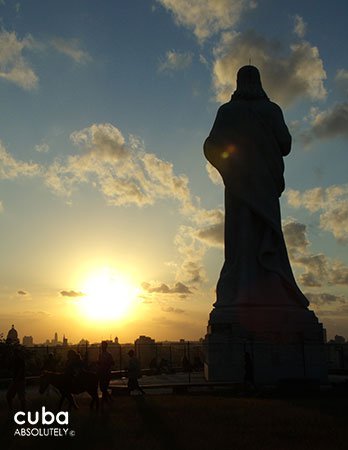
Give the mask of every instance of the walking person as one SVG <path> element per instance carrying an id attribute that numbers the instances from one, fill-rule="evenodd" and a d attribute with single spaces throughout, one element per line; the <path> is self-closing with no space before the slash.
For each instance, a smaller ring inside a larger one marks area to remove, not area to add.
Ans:
<path id="1" fill-rule="evenodd" d="M 114 364 L 114 360 L 111 354 L 107 349 L 108 345 L 106 341 L 102 341 L 101 346 L 98 363 L 99 386 L 102 393 L 102 400 L 107 402 L 111 400 L 111 397 L 108 391 L 110 381 L 111 377 L 111 368 Z"/>
<path id="2" fill-rule="evenodd" d="M 141 375 L 140 364 L 138 358 L 136 358 L 134 350 L 130 350 L 128 353 L 129 358 L 128 369 L 128 389 L 130 394 L 133 391 L 138 391 L 142 393 L 143 394 L 145 394 L 144 390 L 141 387 L 138 382 L 138 377 L 139 379 Z"/>

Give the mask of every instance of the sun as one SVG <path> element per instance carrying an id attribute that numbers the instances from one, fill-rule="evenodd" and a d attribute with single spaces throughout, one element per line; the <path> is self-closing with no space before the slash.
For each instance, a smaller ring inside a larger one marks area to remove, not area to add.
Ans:
<path id="1" fill-rule="evenodd" d="M 135 301 L 137 296 L 140 291 L 126 276 L 115 271 L 109 268 L 104 268 L 90 274 L 84 282 L 81 290 L 85 295 L 79 299 L 79 306 L 85 316 L 92 320 L 103 321 L 123 318 L 128 314 L 135 305 Z"/>

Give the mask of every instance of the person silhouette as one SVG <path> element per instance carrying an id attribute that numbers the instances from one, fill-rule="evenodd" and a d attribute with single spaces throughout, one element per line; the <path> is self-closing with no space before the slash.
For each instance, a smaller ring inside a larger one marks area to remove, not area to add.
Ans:
<path id="1" fill-rule="evenodd" d="M 67 358 L 64 369 L 64 373 L 68 384 L 71 390 L 73 391 L 77 389 L 79 384 L 78 378 L 81 373 L 83 369 L 83 363 L 80 354 L 73 349 L 69 349 L 67 353 Z"/>
<path id="2" fill-rule="evenodd" d="M 17 395 L 20 402 L 21 410 L 24 411 L 26 410 L 26 403 L 25 380 L 25 360 L 20 348 L 16 346 L 13 350 L 12 361 L 12 374 L 13 372 L 12 380 L 9 386 L 6 394 L 6 398 L 9 410 L 11 412 L 13 408 L 13 400 L 15 397 Z"/>
<path id="3" fill-rule="evenodd" d="M 138 358 L 136 358 L 134 350 L 131 349 L 128 353 L 129 358 L 127 374 L 128 378 L 128 386 L 129 394 L 133 391 L 138 391 L 142 393 L 143 394 L 145 394 L 144 390 L 141 387 L 138 382 L 138 379 L 141 375 L 140 364 Z"/>
<path id="4" fill-rule="evenodd" d="M 50 352 L 45 359 L 42 369 L 43 370 L 49 371 L 53 371 L 53 373 L 56 369 L 57 363 L 57 361 L 54 354 L 51 352 Z"/>
<path id="5" fill-rule="evenodd" d="M 254 385 L 254 369 L 253 362 L 251 356 L 249 352 L 245 352 L 244 355 L 244 388 L 246 392 L 252 389 Z"/>
<path id="6" fill-rule="evenodd" d="M 295 306 L 306 308 L 309 302 L 296 284 L 290 264 L 282 231 L 279 199 L 285 187 L 283 157 L 289 154 L 291 147 L 291 136 L 285 123 L 281 109 L 278 105 L 270 101 L 262 86 L 260 74 L 256 67 L 248 65 L 239 69 L 237 76 L 237 87 L 229 102 L 220 107 L 211 131 L 204 144 L 204 153 L 209 162 L 218 170 L 223 179 L 225 187 L 225 259 L 217 285 L 215 308 L 222 308 L 236 306 Z"/>
<path id="7" fill-rule="evenodd" d="M 114 360 L 111 354 L 107 349 L 108 344 L 105 340 L 101 342 L 101 347 L 98 362 L 98 368 L 99 386 L 102 393 L 102 401 L 110 401 L 111 397 L 108 391 L 110 381 L 111 377 L 111 368 L 114 364 Z"/>

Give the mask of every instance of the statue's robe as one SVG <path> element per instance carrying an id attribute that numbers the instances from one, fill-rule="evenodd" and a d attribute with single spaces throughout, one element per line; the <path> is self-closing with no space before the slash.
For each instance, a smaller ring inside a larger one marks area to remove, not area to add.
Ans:
<path id="1" fill-rule="evenodd" d="M 211 132 L 204 145 L 205 156 L 221 175 L 225 185 L 225 260 L 217 286 L 217 299 L 215 306 L 249 305 L 254 306 L 308 306 L 308 301 L 297 285 L 292 272 L 282 231 L 279 198 L 284 189 L 284 168 L 283 157 L 289 153 L 291 148 L 291 138 L 280 107 L 267 100 L 232 100 L 220 107 Z"/>

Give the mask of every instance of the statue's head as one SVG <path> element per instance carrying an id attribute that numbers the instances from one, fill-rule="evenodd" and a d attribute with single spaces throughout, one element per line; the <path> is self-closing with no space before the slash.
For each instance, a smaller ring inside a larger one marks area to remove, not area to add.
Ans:
<path id="1" fill-rule="evenodd" d="M 236 91 L 232 94 L 232 99 L 236 100 L 241 99 L 251 100 L 254 99 L 264 99 L 268 100 L 268 96 L 263 89 L 259 70 L 255 66 L 247 65 L 242 67 L 238 70 L 237 77 L 237 86 Z"/>

